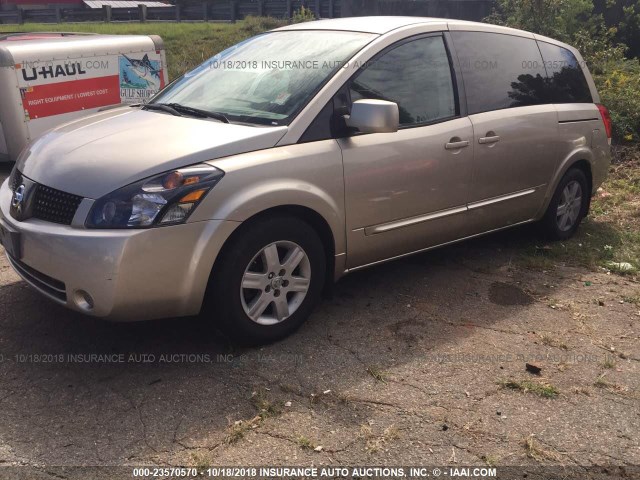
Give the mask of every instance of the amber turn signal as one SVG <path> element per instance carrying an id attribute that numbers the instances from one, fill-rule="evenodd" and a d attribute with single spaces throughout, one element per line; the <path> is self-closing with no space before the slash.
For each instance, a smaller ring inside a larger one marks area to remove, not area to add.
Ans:
<path id="1" fill-rule="evenodd" d="M 200 199 L 206 193 L 206 189 L 199 189 L 201 190 L 196 190 L 186 195 L 179 200 L 179 203 L 194 203 L 200 200 Z"/>

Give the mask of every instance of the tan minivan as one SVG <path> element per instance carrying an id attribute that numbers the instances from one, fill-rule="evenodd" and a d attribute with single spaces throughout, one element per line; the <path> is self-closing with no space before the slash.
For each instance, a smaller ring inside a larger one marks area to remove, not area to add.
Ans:
<path id="1" fill-rule="evenodd" d="M 589 208 L 590 198 L 606 176 L 610 160 L 611 121 L 579 52 L 561 42 L 522 31 L 465 21 L 407 17 L 363 17 L 320 21 L 289 26 L 247 40 L 220 53 L 166 87 L 147 104 L 113 109 L 63 125 L 39 138 L 23 151 L 11 176 L 0 188 L 0 237 L 13 267 L 27 282 L 56 302 L 89 315 L 125 320 L 204 314 L 245 342 L 268 342 L 293 332 L 312 313 L 326 284 L 353 270 L 519 224 L 538 221 L 550 237 L 564 240 L 573 234 Z"/>

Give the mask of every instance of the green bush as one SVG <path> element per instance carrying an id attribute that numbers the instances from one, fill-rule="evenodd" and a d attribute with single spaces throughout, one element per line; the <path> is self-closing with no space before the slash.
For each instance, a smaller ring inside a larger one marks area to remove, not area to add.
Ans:
<path id="1" fill-rule="evenodd" d="M 314 14 L 311 9 L 306 7 L 302 5 L 299 10 L 295 11 L 291 19 L 292 23 L 301 23 L 315 20 L 316 18 Z"/>
<path id="2" fill-rule="evenodd" d="M 624 59 L 609 63 L 602 73 L 593 75 L 601 97 L 601 101 L 609 109 L 612 119 L 615 143 L 640 142 L 640 62 L 636 59 Z"/>
<path id="3" fill-rule="evenodd" d="M 497 0 L 494 12 L 484 20 L 489 22 L 521 29 L 544 35 L 564 41 L 576 47 L 581 53 L 593 76 L 603 104 L 609 109 L 612 119 L 615 143 L 640 142 L 640 64 L 637 58 L 626 58 L 627 46 L 616 41 L 620 37 L 618 28 L 605 26 L 602 16 L 593 14 L 594 4 L 592 0 Z M 629 23 L 633 20 L 628 17 L 620 26 L 630 30 Z"/>
<path id="4" fill-rule="evenodd" d="M 640 63 L 637 58 L 625 58 L 626 45 L 615 43 L 617 32 L 615 28 L 606 28 L 601 24 L 591 32 L 583 31 L 577 32 L 570 41 L 582 54 L 592 74 L 602 102 L 610 110 L 613 126 L 614 142 L 619 143 L 640 142 Z"/>
<path id="5" fill-rule="evenodd" d="M 586 27 L 590 29 L 593 22 L 593 4 L 591 0 L 497 0 L 493 12 L 485 21 L 492 23 L 533 32 L 568 42 L 574 33 L 582 30 Z"/>
<path id="6" fill-rule="evenodd" d="M 285 20 L 272 17 L 247 16 L 240 24 L 240 31 L 248 37 L 263 33 L 263 32 L 281 27 L 287 24 Z"/>

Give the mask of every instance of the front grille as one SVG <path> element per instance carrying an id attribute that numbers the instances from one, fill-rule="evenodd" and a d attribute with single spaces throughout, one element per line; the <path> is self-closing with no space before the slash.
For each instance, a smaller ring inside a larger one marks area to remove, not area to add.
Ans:
<path id="1" fill-rule="evenodd" d="M 76 211 L 82 200 L 82 197 L 64 192 L 39 184 L 38 185 L 34 196 L 32 217 L 35 218 L 59 224 L 70 225 L 75 215 Z"/>
<path id="2" fill-rule="evenodd" d="M 76 211 L 83 199 L 83 197 L 71 194 L 34 182 L 26 177 L 18 170 L 15 168 L 10 177 L 10 187 L 13 192 L 22 184 L 26 185 L 26 189 L 23 193 L 28 200 L 23 207 L 22 214 L 16 215 L 12 208 L 11 214 L 17 219 L 22 221 L 31 218 L 35 218 L 55 223 L 66 225 L 70 225 L 75 215 Z"/>
<path id="3" fill-rule="evenodd" d="M 13 257 L 8 255 L 9 261 L 18 274 L 24 278 L 27 282 L 60 302 L 66 302 L 67 297 L 66 292 L 66 285 L 62 282 L 38 271 Z"/>

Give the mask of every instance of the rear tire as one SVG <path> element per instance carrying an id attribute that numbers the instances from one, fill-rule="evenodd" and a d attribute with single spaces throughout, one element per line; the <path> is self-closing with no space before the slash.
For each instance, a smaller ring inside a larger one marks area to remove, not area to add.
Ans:
<path id="1" fill-rule="evenodd" d="M 319 302 L 326 275 L 325 251 L 322 242 L 314 229 L 307 223 L 295 217 L 277 216 L 260 219 L 240 228 L 223 251 L 213 271 L 208 290 L 206 314 L 217 317 L 220 328 L 237 342 L 252 345 L 269 343 L 291 334 L 305 322 Z"/>
<path id="2" fill-rule="evenodd" d="M 574 235 L 584 217 L 587 215 L 589 206 L 589 183 L 584 172 L 576 167 L 567 171 L 559 183 L 541 223 L 545 234 L 550 240 L 565 240 Z"/>

